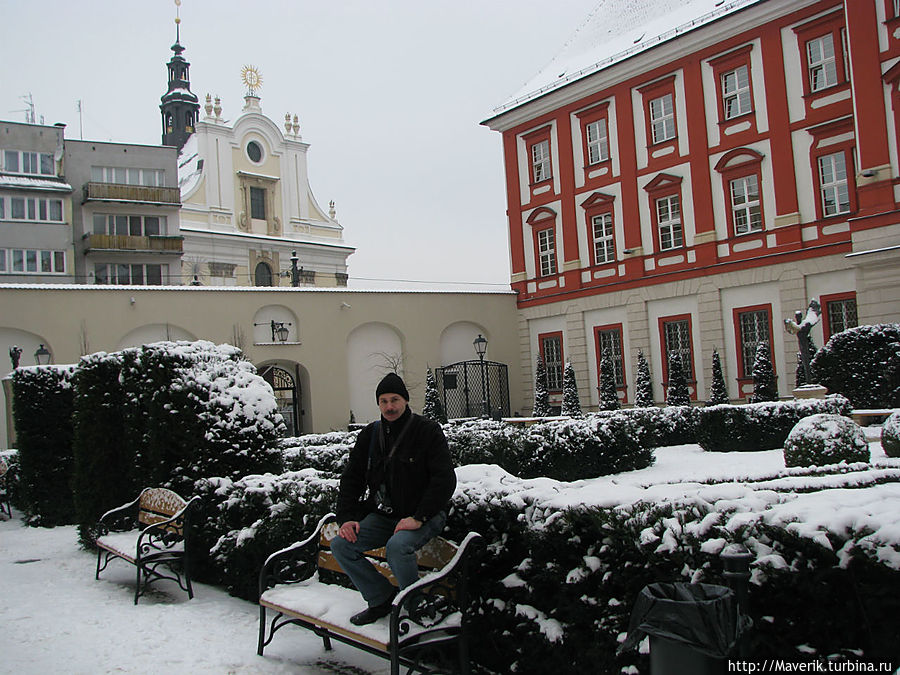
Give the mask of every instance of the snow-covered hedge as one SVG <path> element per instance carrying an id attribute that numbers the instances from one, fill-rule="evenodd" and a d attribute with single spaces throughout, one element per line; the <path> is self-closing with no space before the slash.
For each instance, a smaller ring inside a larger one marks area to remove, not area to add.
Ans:
<path id="1" fill-rule="evenodd" d="M 881 444 L 885 452 L 889 457 L 896 458 L 900 457 L 900 410 L 891 414 L 882 426 Z"/>
<path id="2" fill-rule="evenodd" d="M 31 525 L 50 526 L 75 523 L 75 516 L 70 485 L 73 463 L 71 416 L 73 407 L 72 368 L 67 366 L 19 367 L 12 373 L 13 413 L 18 449 L 18 461 L 16 495 L 17 506 L 25 512 L 25 522 Z"/>
<path id="3" fill-rule="evenodd" d="M 297 470 L 312 468 L 336 476 L 340 476 L 347 461 L 350 451 L 354 445 L 360 429 L 347 432 L 338 431 L 319 434 L 310 434 L 298 437 L 286 438 L 281 441 L 281 447 L 286 470 Z"/>
<path id="4" fill-rule="evenodd" d="M 699 409 L 696 441 L 704 450 L 720 452 L 769 450 L 781 448 L 791 430 L 801 418 L 820 413 L 850 416 L 852 410 L 849 401 L 841 396 L 830 396 L 825 399 L 808 399 L 740 405 L 716 405 Z"/>
<path id="5" fill-rule="evenodd" d="M 322 516 L 333 510 L 336 499 L 338 481 L 323 472 L 308 469 L 279 474 L 250 475 L 235 481 L 225 478 L 215 478 L 198 481 L 197 492 L 201 497 L 197 531 L 199 542 L 198 550 L 210 552 L 195 562 L 198 577 L 224 585 L 232 594 L 255 602 L 258 598 L 258 576 L 264 562 L 271 553 L 309 536 Z"/>
<path id="6" fill-rule="evenodd" d="M 822 466 L 841 463 L 868 462 L 870 458 L 868 444 L 862 431 L 853 420 L 839 415 L 825 414 L 817 414 L 801 419 L 791 430 L 784 444 L 783 450 L 785 465 L 789 467 L 802 466 Z"/>
<path id="7" fill-rule="evenodd" d="M 812 364 L 813 375 L 817 382 L 827 387 L 830 392 L 842 394 L 857 408 L 889 408 L 900 407 L 900 323 L 860 326 L 835 334 L 813 359 Z"/>
<path id="8" fill-rule="evenodd" d="M 650 448 L 641 444 L 641 428 L 625 414 L 592 414 L 581 418 L 549 420 L 527 426 L 486 420 L 469 421 L 459 424 L 449 424 L 444 427 L 451 453 L 457 465 L 486 463 L 498 465 L 520 477 L 548 477 L 558 480 L 576 480 L 647 467 L 653 462 Z"/>
<path id="9" fill-rule="evenodd" d="M 209 475 L 237 479 L 247 474 L 282 470 L 277 434 L 282 421 L 271 388 L 234 346 L 199 342 L 161 342 L 110 354 L 98 353 L 81 358 L 73 378 L 75 389 L 73 414 L 75 466 L 73 486 L 82 539 L 91 541 L 91 528 L 104 511 L 133 499 L 144 486 L 167 487 L 187 498 L 194 493 L 194 482 Z"/>

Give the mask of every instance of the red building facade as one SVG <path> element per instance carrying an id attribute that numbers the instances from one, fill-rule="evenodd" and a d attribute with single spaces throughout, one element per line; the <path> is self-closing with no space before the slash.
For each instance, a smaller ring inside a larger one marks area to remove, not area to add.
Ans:
<path id="1" fill-rule="evenodd" d="M 812 334 L 819 346 L 834 333 L 857 324 L 897 321 L 900 316 L 900 223 L 898 174 L 898 117 L 900 110 L 900 0 L 799 1 L 762 0 L 710 3 L 701 17 L 672 27 L 658 37 L 644 33 L 628 51 L 602 55 L 593 65 L 552 81 L 501 106 L 485 124 L 503 135 L 513 289 L 517 290 L 526 383 L 539 353 L 547 363 L 550 392 L 561 396 L 561 374 L 566 361 L 573 364 L 584 404 L 597 404 L 600 356 L 607 351 L 615 363 L 620 398 L 631 402 L 639 350 L 650 362 L 656 400 L 664 399 L 669 357 L 681 355 L 696 400 L 706 398 L 713 349 L 721 354 L 730 396 L 741 400 L 752 386 L 750 369 L 758 344 L 768 343 L 782 396 L 794 387 L 797 343 L 781 326 L 815 296 L 823 305 L 823 319 Z"/>

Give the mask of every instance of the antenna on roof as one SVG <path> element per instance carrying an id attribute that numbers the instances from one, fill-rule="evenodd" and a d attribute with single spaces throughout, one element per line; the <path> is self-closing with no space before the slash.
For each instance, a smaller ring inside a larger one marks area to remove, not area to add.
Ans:
<path id="1" fill-rule="evenodd" d="M 26 123 L 35 124 L 35 108 L 31 92 L 26 95 L 19 96 L 25 101 L 27 105 L 26 109 L 21 109 L 10 111 L 11 112 L 25 112 Z"/>

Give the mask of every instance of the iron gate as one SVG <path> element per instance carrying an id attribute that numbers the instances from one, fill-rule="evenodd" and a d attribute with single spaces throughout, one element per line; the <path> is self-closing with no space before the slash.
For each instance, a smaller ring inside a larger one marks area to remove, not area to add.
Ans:
<path id="1" fill-rule="evenodd" d="M 465 417 L 496 416 L 508 417 L 510 413 L 508 369 L 505 364 L 489 361 L 472 360 L 434 369 L 437 389 L 448 418 L 452 419 Z"/>

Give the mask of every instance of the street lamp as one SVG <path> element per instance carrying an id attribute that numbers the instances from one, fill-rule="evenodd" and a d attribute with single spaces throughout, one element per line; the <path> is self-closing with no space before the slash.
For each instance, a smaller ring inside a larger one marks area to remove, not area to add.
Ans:
<path id="1" fill-rule="evenodd" d="M 481 379 L 482 405 L 482 417 L 489 417 L 486 394 L 484 361 L 484 357 L 487 350 L 488 341 L 480 333 L 472 343 L 480 361 Z"/>
<path id="2" fill-rule="evenodd" d="M 49 364 L 51 358 L 51 354 L 44 346 L 44 344 L 40 344 L 39 348 L 34 352 L 35 361 L 37 365 L 45 365 Z"/>
<path id="3" fill-rule="evenodd" d="M 300 271 L 298 267 L 299 258 L 296 251 L 292 251 L 292 255 L 290 259 L 291 263 L 290 275 L 291 277 L 291 287 L 300 287 Z"/>

